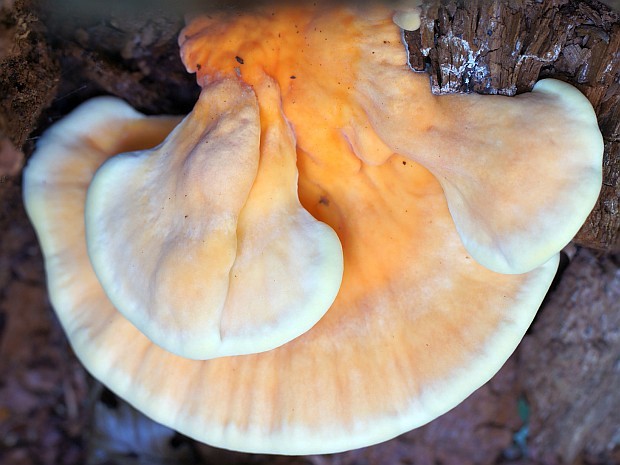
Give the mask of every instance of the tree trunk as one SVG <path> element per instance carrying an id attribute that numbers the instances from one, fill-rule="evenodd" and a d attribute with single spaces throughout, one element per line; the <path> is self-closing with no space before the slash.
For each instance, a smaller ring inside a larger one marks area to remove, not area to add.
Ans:
<path id="1" fill-rule="evenodd" d="M 550 77 L 561 79 L 575 85 L 588 97 L 596 112 L 605 142 L 603 187 L 596 206 L 576 238 L 577 243 L 605 251 L 618 250 L 620 246 L 620 30 L 619 15 L 608 7 L 594 0 L 579 1 L 559 0 L 540 1 L 530 0 L 515 0 L 496 2 L 485 0 L 429 0 L 423 5 L 422 24 L 420 30 L 406 33 L 412 68 L 429 72 L 433 92 L 437 94 L 460 92 L 512 95 L 529 91 L 540 78 Z"/>

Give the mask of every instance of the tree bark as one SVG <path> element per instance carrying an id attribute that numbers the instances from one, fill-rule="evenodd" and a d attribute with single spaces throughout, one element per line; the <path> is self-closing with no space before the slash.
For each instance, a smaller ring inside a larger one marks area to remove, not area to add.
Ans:
<path id="1" fill-rule="evenodd" d="M 595 0 L 576 1 L 564 0 L 552 0 L 540 2 L 533 0 L 490 1 L 486 0 L 429 0 L 422 7 L 422 24 L 419 30 L 406 33 L 405 38 L 409 48 L 411 66 L 416 70 L 429 72 L 433 93 L 440 94 L 462 92 L 513 95 L 531 90 L 537 80 L 547 77 L 557 78 L 573 84 L 587 96 L 595 109 L 605 142 L 603 187 L 596 206 L 575 239 L 580 244 L 606 251 L 618 250 L 620 245 L 620 22 L 618 14 L 605 5 Z"/>

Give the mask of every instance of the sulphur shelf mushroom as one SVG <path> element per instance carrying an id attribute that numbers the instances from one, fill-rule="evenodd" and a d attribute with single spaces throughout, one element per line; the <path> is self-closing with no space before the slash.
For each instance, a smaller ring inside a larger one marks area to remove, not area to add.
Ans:
<path id="1" fill-rule="evenodd" d="M 52 302 L 79 358 L 95 377 L 152 418 L 201 441 L 239 451 L 297 454 L 336 452 L 378 443 L 423 424 L 452 408 L 496 373 L 523 336 L 556 273 L 559 250 L 570 240 L 594 204 L 601 182 L 602 141 L 592 107 L 577 90 L 559 81 L 543 80 L 529 93 L 517 96 L 431 96 L 427 77 L 409 71 L 399 28 L 392 22 L 393 11 L 384 6 L 353 7 L 301 4 L 195 17 L 180 35 L 182 59 L 204 89 L 194 110 L 166 137 L 175 120 L 142 116 L 113 98 L 88 102 L 46 132 L 26 171 L 24 186 L 26 207 L 42 243 Z M 415 25 L 415 18 L 399 9 L 397 21 Z"/>
<path id="2" fill-rule="evenodd" d="M 99 169 L 90 187 L 85 208 L 88 252 L 97 276 L 112 303 L 153 342 L 178 355 L 199 359 L 259 352 L 275 348 L 304 333 L 322 317 L 332 303 L 340 286 L 342 274 L 342 254 L 339 240 L 331 228 L 317 221 L 298 203 L 294 143 L 286 123 L 281 118 L 262 132 L 255 94 L 238 80 L 226 79 L 206 88 L 192 113 L 171 133 L 163 144 L 150 151 L 128 153 L 112 158 Z"/>

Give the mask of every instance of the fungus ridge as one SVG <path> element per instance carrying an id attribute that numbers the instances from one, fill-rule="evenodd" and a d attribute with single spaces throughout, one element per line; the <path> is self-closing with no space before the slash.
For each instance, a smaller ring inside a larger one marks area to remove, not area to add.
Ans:
<path id="1" fill-rule="evenodd" d="M 198 82 L 205 86 L 213 76 L 236 74 L 253 87 L 266 74 L 280 83 L 284 113 L 296 133 L 298 153 L 338 170 L 359 170 L 362 164 L 382 164 L 397 153 L 428 168 L 441 183 L 464 246 L 481 264 L 500 273 L 524 273 L 546 262 L 573 237 L 595 203 L 601 184 L 603 142 L 592 107 L 584 96 L 572 87 L 555 81 L 543 81 L 530 93 L 513 98 L 502 96 L 452 95 L 438 97 L 431 94 L 427 75 L 412 72 L 407 65 L 406 51 L 388 8 L 374 6 L 350 7 L 320 5 L 314 8 L 281 5 L 240 16 L 214 15 L 193 20 L 180 36 L 182 57 L 188 70 L 197 74 Z M 234 60 L 242 55 L 243 65 Z"/>
<path id="2" fill-rule="evenodd" d="M 131 322 L 153 341 L 167 350 L 190 358 L 201 359 L 269 350 L 290 340 L 309 329 L 329 308 L 339 288 L 342 272 L 342 254 L 338 238 L 329 227 L 318 222 L 305 211 L 297 199 L 297 178 L 293 135 L 277 113 L 261 139 L 258 108 L 254 92 L 235 78 L 227 78 L 212 84 L 204 90 L 194 110 L 159 147 L 152 150 L 122 154 L 112 158 L 99 169 L 90 187 L 86 207 L 86 232 L 90 258 L 98 278 L 111 301 Z M 277 85 L 272 83 L 272 91 L 278 99 Z"/>

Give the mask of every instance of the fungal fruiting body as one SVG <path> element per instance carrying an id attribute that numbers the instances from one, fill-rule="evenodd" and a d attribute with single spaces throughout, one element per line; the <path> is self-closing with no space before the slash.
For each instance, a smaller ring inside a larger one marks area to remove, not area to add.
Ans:
<path id="1" fill-rule="evenodd" d="M 350 7 L 303 4 L 197 16 L 180 35 L 181 55 L 189 71 L 195 72 L 203 93 L 193 112 L 158 146 L 128 129 L 143 125 L 163 140 L 171 126 L 132 112 L 123 119 L 92 104 L 76 111 L 102 113 L 101 119 L 70 116 L 46 133 L 25 174 L 25 202 L 45 253 L 51 300 L 80 359 L 95 376 L 150 417 L 206 443 L 239 451 L 297 454 L 336 452 L 377 443 L 424 424 L 458 404 L 498 370 L 522 338 L 555 274 L 559 249 L 572 237 L 595 201 L 600 186 L 602 143 L 593 111 L 584 96 L 562 82 L 542 81 L 532 93 L 517 97 L 432 96 L 426 76 L 412 73 L 390 10 L 383 6 Z M 95 135 L 107 132 L 125 135 L 118 143 L 100 144 Z M 136 266 L 144 271 L 136 291 L 126 284 Z M 197 295 L 210 296 L 211 302 L 194 301 Z M 203 344 L 201 330 L 212 339 Z"/>
<path id="2" fill-rule="evenodd" d="M 224 79 L 205 88 L 194 110 L 158 147 L 148 151 L 126 153 L 113 158 L 100 167 L 89 190 L 86 205 L 86 237 L 89 255 L 99 280 L 113 304 L 139 329 L 158 345 L 180 356 L 201 359 L 265 351 L 286 343 L 309 329 L 324 315 L 336 296 L 342 275 L 342 254 L 339 241 L 332 229 L 317 221 L 298 203 L 296 179 L 295 152 L 290 129 L 274 107 L 273 124 L 261 128 L 256 96 L 248 86 L 235 79 Z"/>
<path id="3" fill-rule="evenodd" d="M 410 71 L 399 32 L 384 7 L 365 6 L 358 9 L 281 6 L 275 14 L 270 10 L 243 15 L 232 13 L 204 16 L 193 20 L 180 35 L 181 55 L 189 71 L 196 72 L 199 83 L 205 88 L 212 80 L 237 76 L 254 87 L 267 74 L 276 80 L 282 98 L 262 105 L 281 105 L 296 134 L 300 170 L 309 165 L 341 164 L 343 168 L 382 164 L 395 154 L 419 163 L 431 171 L 443 187 L 454 221 L 468 250 L 482 265 L 502 273 L 524 273 L 545 262 L 571 239 L 591 209 L 600 190 L 602 141 L 594 112 L 586 98 L 573 87 L 556 80 L 543 80 L 530 92 L 511 99 L 495 96 L 464 95 L 434 96 L 429 91 L 428 76 Z M 326 176 L 340 172 L 329 167 Z"/>

